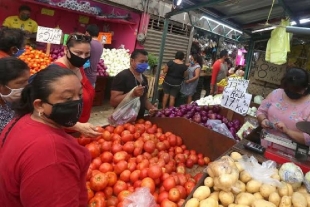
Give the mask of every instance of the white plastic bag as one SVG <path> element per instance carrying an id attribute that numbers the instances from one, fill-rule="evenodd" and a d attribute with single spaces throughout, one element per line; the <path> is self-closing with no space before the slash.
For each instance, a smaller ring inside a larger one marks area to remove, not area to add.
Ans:
<path id="1" fill-rule="evenodd" d="M 125 198 L 123 207 L 156 207 L 156 205 L 157 205 L 153 196 L 150 192 L 149 188 L 143 187 L 144 188 L 140 188 L 137 190 L 132 194 Z"/>
<path id="2" fill-rule="evenodd" d="M 251 156 L 250 158 L 246 155 L 244 155 L 239 161 L 239 162 L 246 172 L 249 173 L 252 178 L 263 183 L 268 184 L 279 187 L 281 187 L 281 183 L 277 180 L 272 178 L 271 176 L 276 172 L 276 163 L 273 161 L 269 160 L 264 162 L 260 165 L 255 157 Z"/>
<path id="3" fill-rule="evenodd" d="M 234 139 L 233 135 L 232 134 L 227 127 L 226 124 L 222 123 L 221 124 L 215 125 L 212 129 L 217 132 L 232 139 Z"/>
<path id="4" fill-rule="evenodd" d="M 108 119 L 109 124 L 113 126 L 121 125 L 126 123 L 135 121 L 138 115 L 140 108 L 141 103 L 140 102 L 140 97 L 133 97 L 132 95 L 135 88 L 133 88 L 125 97 L 121 102 L 116 108 L 112 114 Z"/>

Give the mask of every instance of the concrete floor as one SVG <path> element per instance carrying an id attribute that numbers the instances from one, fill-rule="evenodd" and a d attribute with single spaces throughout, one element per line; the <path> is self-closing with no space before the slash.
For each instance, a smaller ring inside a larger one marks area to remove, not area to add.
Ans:
<path id="1" fill-rule="evenodd" d="M 113 110 L 113 109 L 109 104 L 106 100 L 102 106 L 96 106 L 92 108 L 91 116 L 89 120 L 89 124 L 90 123 L 96 126 L 103 126 L 108 125 L 108 123 L 107 118 L 112 114 Z"/>

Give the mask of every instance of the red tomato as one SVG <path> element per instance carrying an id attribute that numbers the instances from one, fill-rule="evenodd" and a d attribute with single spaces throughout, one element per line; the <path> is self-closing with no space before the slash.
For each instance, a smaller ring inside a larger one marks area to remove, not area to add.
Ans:
<path id="1" fill-rule="evenodd" d="M 176 142 L 178 143 L 175 145 L 180 146 L 183 144 L 183 141 L 181 137 L 177 136 L 176 138 L 177 138 Z"/>
<path id="2" fill-rule="evenodd" d="M 180 194 L 180 198 L 183 199 L 185 199 L 187 195 L 186 189 L 182 186 L 181 185 L 177 185 L 176 187 L 178 190 Z"/>
<path id="3" fill-rule="evenodd" d="M 114 130 L 114 133 L 117 134 L 122 135 L 120 134 L 124 131 L 124 127 L 122 125 L 118 125 Z"/>
<path id="4" fill-rule="evenodd" d="M 186 159 L 184 154 L 176 154 L 175 159 L 176 162 L 179 163 L 185 163 Z"/>
<path id="5" fill-rule="evenodd" d="M 143 148 L 146 152 L 151 153 L 153 153 L 156 147 L 156 146 L 153 141 L 148 140 L 148 141 L 145 142 Z"/>
<path id="6" fill-rule="evenodd" d="M 117 181 L 117 176 L 115 172 L 107 172 L 106 174 L 108 181 L 108 186 L 114 186 Z"/>
<path id="7" fill-rule="evenodd" d="M 121 136 L 119 134 L 113 133 L 112 136 L 112 141 L 114 142 L 115 141 L 119 141 L 120 143 L 121 139 Z"/>
<path id="8" fill-rule="evenodd" d="M 198 161 L 198 165 L 200 166 L 204 166 L 205 164 L 205 162 L 203 158 L 199 158 Z"/>
<path id="9" fill-rule="evenodd" d="M 99 170 L 103 173 L 110 172 L 108 171 L 113 171 L 113 167 L 112 164 L 108 163 L 102 163 L 99 168 Z"/>
<path id="10" fill-rule="evenodd" d="M 78 138 L 77 140 L 79 144 L 84 146 L 88 144 L 93 140 L 90 138 L 80 137 L 82 138 Z"/>
<path id="11" fill-rule="evenodd" d="M 186 162 L 186 164 L 185 164 L 187 168 L 192 168 L 194 166 L 194 162 L 190 159 L 187 159 Z"/>
<path id="12" fill-rule="evenodd" d="M 112 163 L 113 158 L 113 154 L 112 153 L 108 151 L 104 151 L 101 155 L 100 157 L 102 162 Z"/>
<path id="13" fill-rule="evenodd" d="M 143 119 L 139 119 L 138 118 L 137 123 L 142 124 L 146 123 L 145 122 L 145 120 Z"/>
<path id="14" fill-rule="evenodd" d="M 132 135 L 134 135 L 134 139 L 136 139 L 140 138 L 141 134 L 138 132 L 136 132 Z"/>
<path id="15" fill-rule="evenodd" d="M 121 137 L 121 141 L 124 143 L 131 141 L 133 141 L 134 137 L 132 134 L 131 135 L 129 131 L 126 131 L 130 134 L 123 134 Z"/>
<path id="16" fill-rule="evenodd" d="M 180 173 L 176 174 L 178 175 L 180 183 L 180 185 L 184 186 L 187 181 L 187 179 L 185 175 Z"/>
<path id="17" fill-rule="evenodd" d="M 185 174 L 186 171 L 185 166 L 179 165 L 179 167 L 178 165 L 176 169 L 177 173 L 179 173 Z"/>
<path id="18" fill-rule="evenodd" d="M 191 181 L 187 181 L 184 186 L 186 190 L 187 194 L 190 194 L 193 189 L 194 189 L 195 185 L 195 183 Z"/>
<path id="19" fill-rule="evenodd" d="M 146 178 L 144 178 L 141 183 L 141 187 L 147 187 L 149 188 L 151 193 L 154 193 L 155 191 L 155 183 L 153 179 L 148 177 Z"/>
<path id="20" fill-rule="evenodd" d="M 92 198 L 89 202 L 89 206 L 94 207 L 104 207 L 106 206 L 105 199 L 103 197 L 99 196 L 96 196 Z"/>
<path id="21" fill-rule="evenodd" d="M 177 144 L 177 139 L 176 135 L 172 134 L 168 136 L 168 139 L 170 146 L 176 146 Z"/>
<path id="22" fill-rule="evenodd" d="M 202 153 L 198 153 L 197 155 L 198 159 L 203 158 L 203 154 Z"/>
<path id="23" fill-rule="evenodd" d="M 117 206 L 116 205 L 118 204 L 118 200 L 117 197 L 113 196 L 109 197 L 111 198 L 108 198 L 107 202 L 106 200 L 107 207 Z"/>
<path id="24" fill-rule="evenodd" d="M 120 175 L 119 179 L 125 182 L 126 182 L 130 181 L 130 177 L 131 173 L 129 170 L 124 170 Z"/>
<path id="25" fill-rule="evenodd" d="M 89 188 L 91 187 L 87 187 L 88 201 L 90 201 L 94 196 L 94 192 Z"/>
<path id="26" fill-rule="evenodd" d="M 118 143 L 113 143 L 115 144 L 112 144 L 111 150 L 114 155 L 116 153 L 122 151 L 122 145 Z"/>
<path id="27" fill-rule="evenodd" d="M 145 143 L 141 140 L 136 140 L 135 143 L 134 143 L 136 148 L 143 148 L 144 144 Z"/>
<path id="28" fill-rule="evenodd" d="M 114 127 L 109 125 L 110 126 L 105 127 L 105 130 L 109 131 L 111 133 L 115 132 L 114 131 Z"/>
<path id="29" fill-rule="evenodd" d="M 185 202 L 185 200 L 184 199 L 180 199 L 178 203 L 177 204 L 178 207 L 182 207 Z"/>
<path id="30" fill-rule="evenodd" d="M 181 195 L 178 189 L 177 188 L 173 188 L 169 190 L 169 193 L 168 198 L 170 201 L 177 202 L 180 200 L 181 196 Z"/>
<path id="31" fill-rule="evenodd" d="M 132 154 L 135 148 L 134 143 L 133 141 L 129 141 L 124 144 L 122 149 L 128 153 L 128 154 Z"/>
<path id="32" fill-rule="evenodd" d="M 141 186 L 142 181 L 141 180 L 137 180 L 134 184 L 134 188 L 140 188 Z"/>
<path id="33" fill-rule="evenodd" d="M 118 180 L 114 186 L 113 189 L 114 195 L 118 196 L 118 194 L 122 191 L 127 190 L 128 186 L 127 185 L 124 181 Z"/>
<path id="34" fill-rule="evenodd" d="M 123 200 L 127 197 L 132 193 L 128 190 L 124 190 L 120 192 L 117 197 L 119 202 L 125 201 Z"/>
<path id="35" fill-rule="evenodd" d="M 104 190 L 104 188 L 108 185 L 108 181 L 107 176 L 103 173 L 99 173 L 97 174 L 90 179 L 90 188 L 95 191 L 99 191 Z"/>
<path id="36" fill-rule="evenodd" d="M 199 163 L 198 162 L 198 158 L 197 155 L 193 154 L 190 154 L 188 158 L 189 159 L 191 159 L 194 163 L 195 164 Z"/>
<path id="37" fill-rule="evenodd" d="M 164 199 L 161 204 L 160 206 L 163 207 L 177 207 L 177 204 L 173 202 L 168 199 Z"/>
<path id="38" fill-rule="evenodd" d="M 209 164 L 210 160 L 210 158 L 209 157 L 205 157 L 203 158 L 205 162 L 205 164 Z"/>
<path id="39" fill-rule="evenodd" d="M 128 163 L 124 160 L 119 161 L 116 165 L 115 163 L 114 169 L 114 172 L 119 175 L 120 174 L 125 170 L 127 169 L 128 165 Z"/>
<path id="40" fill-rule="evenodd" d="M 128 162 L 128 168 L 132 173 L 135 169 L 136 171 L 137 165 L 135 162 Z"/>
<path id="41" fill-rule="evenodd" d="M 101 157 L 95 157 L 97 158 L 93 159 L 92 163 L 93 163 L 95 169 L 98 169 L 99 167 L 102 163 L 101 159 L 99 158 Z"/>
<path id="42" fill-rule="evenodd" d="M 98 144 L 94 142 L 92 142 L 87 145 L 86 146 L 86 147 L 89 151 L 91 155 L 91 156 L 93 159 L 99 156 L 100 154 L 100 148 Z"/>
<path id="43" fill-rule="evenodd" d="M 137 157 L 138 156 L 142 154 L 143 150 L 142 148 L 136 147 L 134 150 L 133 155 Z"/>
<path id="44" fill-rule="evenodd" d="M 194 177 L 195 181 L 198 182 L 201 178 L 203 175 L 203 173 L 197 173 Z"/>
<path id="45" fill-rule="evenodd" d="M 130 179 L 131 183 L 134 183 L 139 180 L 140 174 L 140 170 L 134 170 L 130 175 Z"/>
<path id="46" fill-rule="evenodd" d="M 184 145 L 181 145 L 181 147 L 185 152 L 186 148 L 186 145 L 182 144 Z"/>
<path id="47" fill-rule="evenodd" d="M 109 186 L 105 188 L 104 191 L 103 191 L 106 198 L 110 198 L 113 194 L 113 188 Z"/>
<path id="48" fill-rule="evenodd" d="M 113 162 L 116 163 L 117 163 L 124 160 L 126 161 L 128 157 L 128 153 L 124 151 L 118 151 L 120 152 L 116 152 L 113 157 Z"/>
<path id="49" fill-rule="evenodd" d="M 128 132 L 129 130 L 131 134 L 133 134 L 137 131 L 136 130 L 134 125 L 130 125 L 127 129 L 128 129 Z"/>
<path id="50" fill-rule="evenodd" d="M 103 173 L 101 171 L 97 170 L 92 170 L 91 173 L 91 177 L 92 177 L 100 173 Z"/>
<path id="51" fill-rule="evenodd" d="M 102 134 L 102 138 L 106 141 L 111 141 L 112 139 L 111 133 L 109 131 L 105 130 Z"/>
<path id="52" fill-rule="evenodd" d="M 178 145 L 175 149 L 175 153 L 178 154 L 179 154 L 183 153 L 183 149 L 180 147 Z"/>
<path id="53" fill-rule="evenodd" d="M 166 145 L 162 142 L 157 142 L 156 147 L 159 151 L 167 150 L 166 149 Z"/>
<path id="54" fill-rule="evenodd" d="M 170 189 L 175 187 L 176 185 L 174 177 L 170 176 L 170 177 L 163 181 L 163 185 L 166 191 L 169 191 Z"/>
<path id="55" fill-rule="evenodd" d="M 162 182 L 163 181 L 171 176 L 167 173 L 163 173 L 161 177 Z"/>
<path id="56" fill-rule="evenodd" d="M 162 203 L 163 200 L 168 199 L 169 193 L 165 191 L 164 191 L 160 193 L 159 192 L 158 199 L 158 203 Z"/>

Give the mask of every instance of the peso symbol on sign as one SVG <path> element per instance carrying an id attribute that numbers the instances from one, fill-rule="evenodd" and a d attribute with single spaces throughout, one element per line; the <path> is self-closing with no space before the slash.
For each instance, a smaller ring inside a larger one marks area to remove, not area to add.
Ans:
<path id="1" fill-rule="evenodd" d="M 252 96 L 252 95 L 241 91 L 235 90 L 232 88 L 225 88 L 223 92 L 222 100 L 221 101 L 221 105 L 226 108 L 228 108 L 242 115 L 246 115 L 247 112 L 249 107 Z"/>
<path id="2" fill-rule="evenodd" d="M 37 42 L 49 43 L 54 44 L 60 44 L 60 43 L 62 36 L 62 31 L 60 29 L 56 29 L 44 27 L 39 26 L 38 28 L 37 35 Z"/>

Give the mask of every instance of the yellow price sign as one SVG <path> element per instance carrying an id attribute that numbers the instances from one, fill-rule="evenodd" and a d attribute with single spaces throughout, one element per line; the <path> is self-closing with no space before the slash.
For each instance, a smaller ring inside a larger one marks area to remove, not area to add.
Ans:
<path id="1" fill-rule="evenodd" d="M 49 16 L 54 16 L 55 11 L 50 9 L 42 8 L 41 10 L 41 14 Z"/>
<path id="2" fill-rule="evenodd" d="M 79 23 L 86 24 L 90 23 L 89 22 L 89 17 L 83 16 L 79 16 Z"/>

